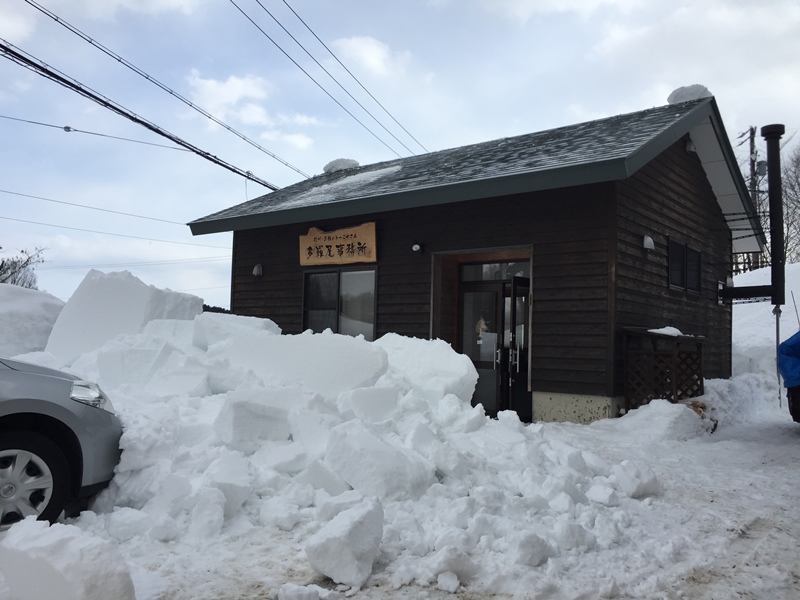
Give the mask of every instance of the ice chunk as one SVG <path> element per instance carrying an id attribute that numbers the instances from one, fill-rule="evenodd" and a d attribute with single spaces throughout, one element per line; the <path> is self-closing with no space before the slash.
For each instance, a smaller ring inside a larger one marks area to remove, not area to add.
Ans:
<path id="1" fill-rule="evenodd" d="M 56 524 L 52 525 L 29 517 L 10 528 L 0 540 L 0 563 L 11 597 L 17 600 L 40 600 L 46 598 L 57 598 L 61 600 L 135 600 L 135 593 L 130 571 L 116 545 L 112 542 L 95 536 L 73 525 Z"/>
<path id="2" fill-rule="evenodd" d="M 644 465 L 640 465 L 628 460 L 626 460 L 621 463 L 612 467 L 612 477 L 621 491 L 631 498 L 642 498 L 659 494 L 661 490 L 659 482 L 654 472 L 648 467 Z"/>
<path id="3" fill-rule="evenodd" d="M 373 343 L 386 351 L 389 356 L 389 363 L 393 372 L 412 387 L 420 391 L 427 397 L 440 397 L 452 393 L 468 404 L 471 400 L 477 381 L 477 372 L 472 362 L 467 356 L 456 353 L 448 343 L 441 340 L 426 340 L 401 336 L 393 333 L 388 333 Z"/>
<path id="4" fill-rule="evenodd" d="M 218 458 L 209 465 L 205 473 L 207 483 L 223 492 L 225 497 L 224 510 L 224 517 L 229 518 L 235 514 L 244 502 L 252 493 L 252 478 L 249 471 L 249 463 L 241 454 L 232 452 Z"/>
<path id="5" fill-rule="evenodd" d="M 265 331 L 244 331 L 232 338 L 216 344 L 207 351 L 210 357 L 228 360 L 240 368 L 253 371 L 266 385 L 283 386 L 297 385 L 300 381 L 306 389 L 327 398 L 334 399 L 342 392 L 359 387 L 370 387 L 386 372 L 388 365 L 386 352 L 361 338 L 335 334 L 274 335 Z"/>
<path id="6" fill-rule="evenodd" d="M 554 554 L 554 550 L 547 541 L 535 534 L 530 532 L 526 532 L 516 537 L 511 544 L 511 555 L 514 563 L 534 567 L 541 565 Z"/>
<path id="7" fill-rule="evenodd" d="M 589 488 L 585 495 L 589 500 L 608 506 L 619 506 L 619 499 L 615 490 L 607 485 L 597 484 Z"/>
<path id="8" fill-rule="evenodd" d="M 237 390 L 229 392 L 222 408 L 214 423 L 214 428 L 221 440 L 233 448 L 252 452 L 258 447 L 257 440 L 270 440 L 277 441 L 286 440 L 290 437 L 289 416 L 290 411 L 304 408 L 306 401 L 304 390 L 299 386 L 246 390 Z"/>
<path id="9" fill-rule="evenodd" d="M 242 332 L 253 331 L 263 331 L 277 335 L 281 335 L 281 329 L 272 320 L 229 314 L 205 312 L 196 316 L 193 322 L 192 339 L 193 345 L 204 351 L 214 344 L 231 338 Z"/>
<path id="10" fill-rule="evenodd" d="M 108 518 L 107 530 L 110 536 L 120 541 L 126 541 L 136 536 L 145 533 L 149 528 L 152 520 L 149 515 L 141 511 L 127 507 L 117 507 Z"/>
<path id="11" fill-rule="evenodd" d="M 332 496 L 336 496 L 345 492 L 351 489 L 349 485 L 335 473 L 331 470 L 329 466 L 320 460 L 312 460 L 303 471 L 294 478 L 294 481 L 311 485 L 315 489 L 322 489 Z"/>
<path id="12" fill-rule="evenodd" d="M 331 429 L 341 423 L 340 419 L 332 415 L 309 410 L 297 410 L 290 413 L 288 419 L 291 435 L 293 440 L 303 445 L 309 457 L 322 458 L 326 450 Z"/>
<path id="13" fill-rule="evenodd" d="M 412 451 L 392 445 L 369 430 L 359 420 L 352 420 L 336 427 L 331 431 L 325 462 L 352 487 L 367 496 L 377 496 L 383 499 L 390 498 L 395 499 L 419 497 L 429 486 L 436 482 L 433 466 Z"/>
<path id="14" fill-rule="evenodd" d="M 252 461 L 259 469 L 268 469 L 283 473 L 293 474 L 301 471 L 306 468 L 308 463 L 304 448 L 301 444 L 294 442 L 274 442 L 265 444 L 252 456 Z"/>
<path id="15" fill-rule="evenodd" d="M 372 498 L 366 500 L 357 506 L 339 513 L 308 540 L 304 548 L 310 564 L 314 570 L 327 576 L 336 582 L 359 588 L 364 584 L 371 573 L 373 564 L 378 552 L 383 532 L 384 511 L 379 499 Z"/>
<path id="16" fill-rule="evenodd" d="M 461 583 L 467 583 L 478 573 L 478 568 L 475 562 L 463 551 L 451 546 L 446 546 L 434 554 L 428 561 L 428 566 L 434 576 L 438 576 L 443 573 L 450 572 L 454 573 Z"/>
<path id="17" fill-rule="evenodd" d="M 340 413 L 345 419 L 349 415 L 353 415 L 365 421 L 374 422 L 380 422 L 391 418 L 397 410 L 399 391 L 394 388 L 368 387 L 370 388 L 359 388 L 343 392 L 337 399 L 337 404 Z"/>

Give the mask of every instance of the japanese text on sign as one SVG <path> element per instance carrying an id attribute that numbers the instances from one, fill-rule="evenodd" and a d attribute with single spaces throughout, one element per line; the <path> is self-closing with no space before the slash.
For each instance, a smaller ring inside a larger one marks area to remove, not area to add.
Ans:
<path id="1" fill-rule="evenodd" d="M 355 227 L 326 232 L 316 228 L 310 228 L 307 234 L 301 235 L 299 239 L 300 261 L 301 266 L 310 266 L 357 263 L 362 262 L 377 262 L 375 226 L 375 222 L 369 222 Z"/>

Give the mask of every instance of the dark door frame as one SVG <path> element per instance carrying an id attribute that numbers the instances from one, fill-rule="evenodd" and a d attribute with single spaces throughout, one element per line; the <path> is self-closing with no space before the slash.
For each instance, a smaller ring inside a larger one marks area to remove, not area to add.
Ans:
<path id="1" fill-rule="evenodd" d="M 532 245 L 502 248 L 458 251 L 432 254 L 431 327 L 430 335 L 432 339 L 443 339 L 457 349 L 461 348 L 462 342 L 461 324 L 463 316 L 462 290 L 477 287 L 470 283 L 460 281 L 460 266 L 467 264 L 514 262 L 528 262 L 532 269 Z M 530 316 L 531 306 L 529 292 L 527 343 L 528 352 L 526 356 L 521 356 L 520 370 L 527 373 L 527 377 L 523 376 L 523 385 L 529 395 L 528 400 L 532 408 L 530 350 L 532 341 Z M 505 285 L 512 289 L 511 280 L 496 283 L 499 287 L 499 313 L 503 310 L 504 298 L 515 292 L 505 292 Z M 497 367 L 504 377 L 508 368 L 508 353 L 501 352 L 501 360 Z M 531 409 L 526 406 L 526 410 L 518 410 L 520 417 L 527 421 L 531 418 Z M 510 407 L 509 397 L 502 400 L 503 408 Z M 487 288 L 491 287 L 491 282 L 487 282 Z"/>

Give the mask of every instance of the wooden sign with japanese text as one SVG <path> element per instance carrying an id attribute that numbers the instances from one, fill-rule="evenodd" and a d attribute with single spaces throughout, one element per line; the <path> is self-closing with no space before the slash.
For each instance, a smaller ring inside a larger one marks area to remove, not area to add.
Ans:
<path id="1" fill-rule="evenodd" d="M 300 259 L 300 266 L 340 265 L 344 264 L 377 262 L 375 222 L 368 222 L 355 227 L 341 229 L 328 232 L 313 227 L 309 229 L 308 233 L 299 237 Z"/>

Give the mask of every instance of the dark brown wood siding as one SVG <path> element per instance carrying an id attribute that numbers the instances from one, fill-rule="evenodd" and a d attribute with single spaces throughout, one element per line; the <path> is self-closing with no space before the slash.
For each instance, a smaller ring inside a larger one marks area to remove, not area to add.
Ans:
<path id="1" fill-rule="evenodd" d="M 704 335 L 704 377 L 729 378 L 731 370 L 731 309 L 729 305 L 719 306 L 717 300 L 717 281 L 725 281 L 730 272 L 731 235 L 697 155 L 686 151 L 686 139 L 677 142 L 669 149 L 630 178 L 617 183 L 618 212 L 616 294 L 615 300 L 617 393 L 622 393 L 621 327 L 629 326 L 655 328 L 674 326 L 685 334 Z M 670 288 L 668 278 L 668 242 L 670 238 L 702 252 L 702 288 L 700 294 Z M 649 235 L 654 241 L 655 249 L 649 252 L 643 250 L 643 235 Z"/>
<path id="2" fill-rule="evenodd" d="M 314 225 L 326 231 L 375 220 L 377 239 L 377 336 L 392 332 L 426 339 L 431 335 L 433 258 L 498 248 L 525 247 L 532 258 L 533 321 L 532 382 L 534 391 L 597 394 L 609 394 L 613 385 L 607 357 L 610 324 L 608 215 L 613 203 L 613 184 L 604 184 L 370 215 L 354 219 L 343 219 L 235 232 L 231 307 L 234 313 L 271 318 L 288 334 L 301 332 L 303 272 L 298 263 L 298 237 Z M 454 297 L 452 275 L 437 283 L 447 296 Z M 458 303 L 450 302 L 438 318 L 451 321 Z M 455 344 L 452 327 L 443 327 L 436 334 Z M 263 265 L 263 278 L 254 278 L 251 271 L 257 262 Z M 410 250 L 414 242 L 422 244 L 424 251 L 417 255 Z"/>

